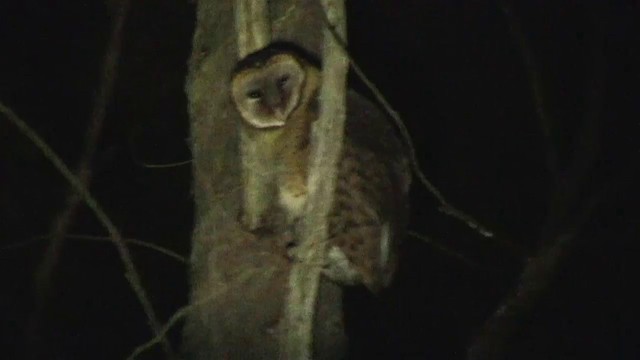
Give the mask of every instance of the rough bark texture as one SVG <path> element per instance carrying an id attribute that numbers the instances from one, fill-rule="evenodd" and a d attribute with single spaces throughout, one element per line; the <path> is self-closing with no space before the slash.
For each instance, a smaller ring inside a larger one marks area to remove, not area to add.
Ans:
<path id="1" fill-rule="evenodd" d="M 193 307 L 184 329 L 184 349 L 190 359 L 261 359 L 278 358 L 280 327 L 290 265 L 282 248 L 276 245 L 284 242 L 276 237 L 259 239 L 241 230 L 238 221 L 242 194 L 238 136 L 239 115 L 231 105 L 229 94 L 229 78 L 231 70 L 237 60 L 237 54 L 232 1 L 199 0 L 197 11 L 197 20 L 186 88 L 189 104 L 196 216 L 191 257 L 191 303 Z M 272 22 L 272 40 L 292 41 L 312 52 L 319 53 L 321 49 L 323 21 L 320 4 L 315 0 L 299 1 L 272 1 L 270 11 Z M 314 343 L 316 358 L 336 359 L 344 354 L 345 337 L 342 323 L 341 290 L 331 283 L 322 281 L 320 291 Z"/>
<path id="2" fill-rule="evenodd" d="M 348 69 L 348 60 L 331 31 L 325 25 L 323 32 L 323 52 L 322 85 L 320 91 L 320 118 L 312 125 L 311 148 L 309 163 L 309 194 L 304 215 L 298 227 L 299 243 L 297 248 L 298 260 L 292 266 L 289 278 L 289 291 L 286 299 L 284 321 L 286 334 L 282 338 L 282 359 L 292 360 L 313 358 L 314 329 L 313 324 L 315 317 L 314 310 L 317 305 L 322 267 L 326 262 L 325 257 L 329 233 L 328 228 L 328 219 L 334 200 L 335 185 L 338 177 L 338 163 L 341 157 L 346 109 L 346 81 Z M 321 0 L 322 6 L 330 27 L 335 27 L 337 35 L 342 39 L 346 39 L 346 18 L 343 0 Z"/>

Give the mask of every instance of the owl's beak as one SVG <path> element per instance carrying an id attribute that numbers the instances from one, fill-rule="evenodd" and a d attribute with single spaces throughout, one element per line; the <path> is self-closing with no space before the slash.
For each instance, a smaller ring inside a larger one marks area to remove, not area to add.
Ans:
<path id="1" fill-rule="evenodd" d="M 286 116 L 285 109 L 281 107 L 277 107 L 274 112 L 277 119 L 282 121 L 283 123 L 286 119 Z"/>

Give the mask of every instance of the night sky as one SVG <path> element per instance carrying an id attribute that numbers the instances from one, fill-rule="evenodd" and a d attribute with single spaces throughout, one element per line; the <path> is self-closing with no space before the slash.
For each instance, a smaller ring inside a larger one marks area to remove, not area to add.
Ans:
<path id="1" fill-rule="evenodd" d="M 542 299 L 513 334 L 510 359 L 639 359 L 636 288 L 637 252 L 632 251 L 640 236 L 638 176 L 640 157 L 639 44 L 638 1 L 523 1 L 512 7 L 535 62 L 551 124 L 549 138 L 545 138 L 532 92 L 529 70 L 498 1 L 353 0 L 348 2 L 349 39 L 351 54 L 403 118 L 411 134 L 424 172 L 452 203 L 500 234 L 498 240 L 484 238 L 458 221 L 438 212 L 438 202 L 415 181 L 411 194 L 412 220 L 409 227 L 459 255 L 453 256 L 424 241 L 408 236 L 404 243 L 400 271 L 392 289 L 375 299 L 359 288 L 346 292 L 347 330 L 352 340 L 351 359 L 372 355 L 390 359 L 463 359 L 468 346 L 504 297 L 517 284 L 524 260 L 539 249 L 551 198 L 559 183 L 572 184 L 571 165 L 593 150 L 594 156 L 576 185 L 576 195 L 553 230 L 576 233 Z M 0 311 L 2 358 L 19 360 L 34 351 L 42 359 L 121 359 L 150 337 L 144 314 L 123 275 L 122 265 L 112 244 L 105 241 L 69 239 L 63 248 L 34 342 L 28 342 L 29 318 L 34 310 L 34 276 L 45 251 L 52 222 L 65 206 L 69 186 L 39 150 L 0 114 Z M 151 242 L 188 257 L 193 217 L 190 164 L 160 169 L 146 166 L 190 160 L 187 107 L 183 88 L 195 19 L 195 5 L 187 0 L 135 0 L 127 20 L 114 94 L 108 105 L 104 129 L 93 160 L 91 191 L 125 237 Z M 79 161 L 110 29 L 110 12 L 104 1 L 23 1 L 2 1 L 0 8 L 0 102 L 14 110 L 74 169 Z M 188 265 L 152 250 L 130 246 L 142 280 L 163 322 L 188 301 Z M 108 235 L 85 205 L 73 219 L 69 232 L 75 235 Z M 580 134 L 588 120 L 598 124 L 595 141 L 583 144 Z M 598 201 L 586 220 L 575 229 L 569 225 L 593 198 Z M 551 171 L 546 161 L 550 149 L 557 154 L 557 171 Z M 180 326 L 170 333 L 173 344 L 180 344 Z M 371 96 L 354 76 L 353 87 Z M 140 358 L 162 358 L 159 351 Z"/>

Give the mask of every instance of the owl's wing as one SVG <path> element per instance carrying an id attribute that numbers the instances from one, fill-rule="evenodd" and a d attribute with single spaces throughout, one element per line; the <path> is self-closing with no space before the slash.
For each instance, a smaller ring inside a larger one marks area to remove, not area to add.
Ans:
<path id="1" fill-rule="evenodd" d="M 396 267 L 397 248 L 406 226 L 408 214 L 407 196 L 411 178 L 405 149 L 387 118 L 370 102 L 354 92 L 350 92 L 348 99 L 348 107 L 342 158 L 339 165 L 334 204 L 330 218 L 330 243 L 329 262 L 327 274 L 335 280 L 347 285 L 363 283 L 372 290 L 376 291 L 389 284 Z"/>
<path id="2" fill-rule="evenodd" d="M 390 118 L 368 99 L 351 89 L 348 94 L 347 117 L 345 129 L 345 135 L 354 146 L 375 155 L 378 160 L 388 168 L 390 180 L 404 194 L 408 194 L 412 179 L 408 146 L 401 138 L 399 132 Z"/>

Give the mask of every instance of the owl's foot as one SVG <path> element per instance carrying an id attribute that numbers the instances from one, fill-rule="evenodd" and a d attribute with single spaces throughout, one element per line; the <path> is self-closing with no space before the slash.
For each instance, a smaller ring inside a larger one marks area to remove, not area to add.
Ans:
<path id="1" fill-rule="evenodd" d="M 350 260 L 346 256 L 337 246 L 331 246 L 327 254 L 326 262 L 322 271 L 325 276 L 337 283 L 344 286 L 352 286 L 362 282 L 361 275 L 354 267 Z"/>

